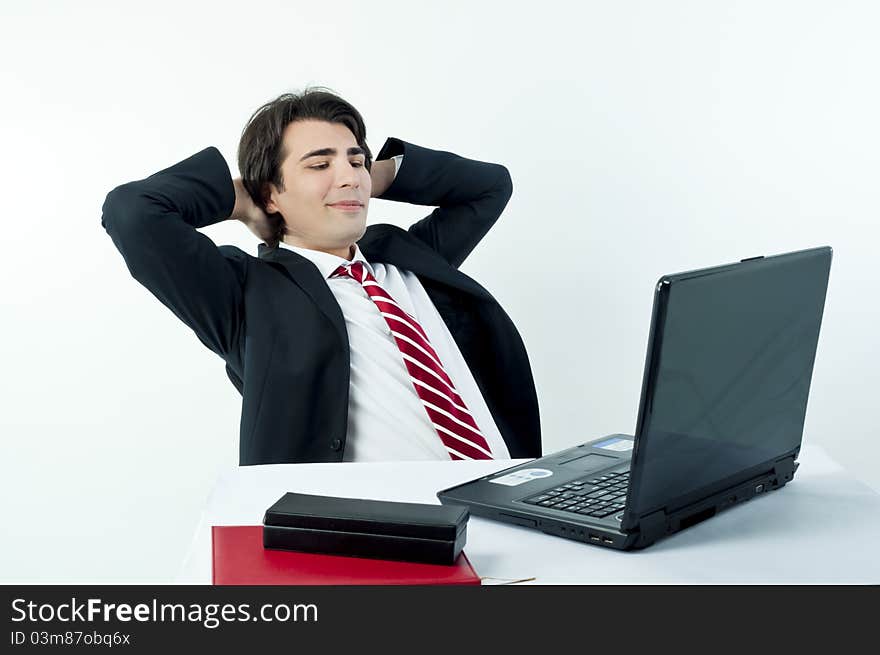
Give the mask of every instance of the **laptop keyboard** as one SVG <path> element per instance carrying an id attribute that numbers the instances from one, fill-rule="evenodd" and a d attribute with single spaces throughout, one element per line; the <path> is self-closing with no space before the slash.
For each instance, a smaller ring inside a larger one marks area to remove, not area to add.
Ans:
<path id="1" fill-rule="evenodd" d="M 624 510 L 629 477 L 629 470 L 611 473 L 597 477 L 586 477 L 537 494 L 521 501 L 530 504 L 578 514 L 601 519 Z"/>

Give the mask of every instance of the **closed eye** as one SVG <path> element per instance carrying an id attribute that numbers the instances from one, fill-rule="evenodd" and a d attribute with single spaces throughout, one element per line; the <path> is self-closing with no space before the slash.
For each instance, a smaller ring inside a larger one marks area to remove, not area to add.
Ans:
<path id="1" fill-rule="evenodd" d="M 328 167 L 328 163 L 323 163 L 318 165 L 310 166 L 309 168 L 317 170 L 321 170 Z M 357 167 L 363 167 L 364 164 L 360 162 L 355 161 L 351 162 L 352 166 Z"/>

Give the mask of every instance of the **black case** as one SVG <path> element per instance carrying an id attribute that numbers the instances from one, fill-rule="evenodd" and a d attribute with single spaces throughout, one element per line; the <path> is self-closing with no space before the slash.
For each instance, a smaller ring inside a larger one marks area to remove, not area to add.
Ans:
<path id="1" fill-rule="evenodd" d="M 265 548 L 302 551 L 338 555 L 452 565 L 465 545 L 469 510 L 465 507 L 396 502 L 287 493 L 265 512 L 263 523 L 263 544 Z"/>

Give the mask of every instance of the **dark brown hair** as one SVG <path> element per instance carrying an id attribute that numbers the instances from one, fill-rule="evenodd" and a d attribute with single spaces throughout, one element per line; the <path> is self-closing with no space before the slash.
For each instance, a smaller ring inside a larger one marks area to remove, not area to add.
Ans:
<path id="1" fill-rule="evenodd" d="M 286 232 L 284 220 L 280 213 L 269 213 L 265 208 L 270 195 L 266 192 L 269 183 L 274 184 L 281 192 L 285 190 L 281 169 L 281 164 L 285 157 L 283 135 L 285 128 L 294 121 L 312 119 L 343 124 L 352 132 L 358 144 L 365 152 L 365 167 L 370 172 L 372 163 L 372 154 L 366 143 L 366 129 L 360 113 L 349 103 L 325 87 L 307 87 L 300 93 L 285 93 L 261 106 L 253 113 L 242 132 L 238 152 L 238 165 L 243 185 L 253 200 L 267 215 L 274 232 L 267 245 L 275 248 Z"/>

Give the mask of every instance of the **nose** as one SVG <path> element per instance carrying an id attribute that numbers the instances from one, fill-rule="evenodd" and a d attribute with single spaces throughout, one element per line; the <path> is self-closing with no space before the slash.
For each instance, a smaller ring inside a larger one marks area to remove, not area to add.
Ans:
<path id="1" fill-rule="evenodd" d="M 358 173 L 355 167 L 349 163 L 339 167 L 340 171 L 337 178 L 338 185 L 342 188 L 347 186 L 355 188 L 359 188 L 359 178 Z"/>

